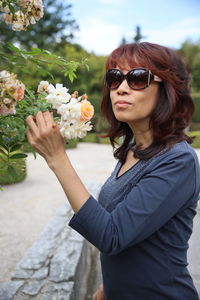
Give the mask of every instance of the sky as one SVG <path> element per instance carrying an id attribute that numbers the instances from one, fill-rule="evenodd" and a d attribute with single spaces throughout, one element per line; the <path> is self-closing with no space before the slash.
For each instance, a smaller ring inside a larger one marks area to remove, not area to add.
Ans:
<path id="1" fill-rule="evenodd" d="M 194 42 L 200 40 L 200 0 L 71 0 L 72 7 L 71 12 L 72 16 L 76 21 L 79 26 L 80 30 L 75 33 L 75 41 L 84 47 L 88 52 L 93 52 L 97 55 L 107 55 L 119 45 L 124 36 L 128 42 L 132 42 L 135 35 L 136 26 L 140 26 L 141 32 L 144 37 L 143 41 L 151 42 L 178 49 L 185 40 L 189 39 Z"/>

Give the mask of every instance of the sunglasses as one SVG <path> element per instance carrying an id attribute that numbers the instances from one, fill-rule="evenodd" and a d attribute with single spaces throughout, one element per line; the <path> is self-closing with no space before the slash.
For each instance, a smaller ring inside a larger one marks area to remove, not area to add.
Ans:
<path id="1" fill-rule="evenodd" d="M 141 90 L 147 88 L 153 80 L 154 81 L 161 82 L 162 80 L 157 76 L 152 74 L 152 73 L 149 69 L 138 67 L 140 68 L 135 68 L 130 70 L 127 74 L 123 74 L 121 70 L 115 69 L 110 69 L 106 72 L 105 79 L 105 84 L 108 88 L 113 89 L 117 89 L 126 78 L 126 80 L 130 88 L 134 90 Z"/>

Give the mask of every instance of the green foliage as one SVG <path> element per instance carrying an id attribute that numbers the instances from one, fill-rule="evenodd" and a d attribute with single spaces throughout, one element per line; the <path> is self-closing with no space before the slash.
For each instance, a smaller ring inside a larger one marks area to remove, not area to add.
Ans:
<path id="1" fill-rule="evenodd" d="M 44 111 L 51 110 L 51 105 L 45 100 L 44 99 L 47 94 L 46 93 L 40 94 L 36 94 L 31 90 L 26 90 L 26 93 L 24 99 L 19 101 L 18 102 L 16 109 L 16 115 L 14 116 L 19 116 L 23 121 L 24 122 L 27 116 L 28 117 L 30 115 L 35 115 L 40 111 Z"/>
<path id="2" fill-rule="evenodd" d="M 72 6 L 67 0 L 63 1 L 57 0 L 43 0 L 44 6 L 44 17 L 35 24 L 28 27 L 27 31 L 19 32 L 12 31 L 8 25 L 3 22 L 0 23 L 0 40 L 3 42 L 8 42 L 15 43 L 19 44 L 29 50 L 32 47 L 55 50 L 57 42 L 67 43 L 65 42 L 72 40 L 74 31 L 78 29 L 76 22 L 71 16 L 71 10 Z M 4 2 L 8 2 L 14 13 L 15 7 L 11 4 L 17 1 L 4 0 Z"/>
<path id="3" fill-rule="evenodd" d="M 15 115 L 9 115 L 7 116 L 1 116 L 0 119 L 0 145 L 8 145 L 9 147 L 19 143 L 22 143 L 25 138 L 25 127 L 24 120 L 19 117 Z"/>
<path id="4" fill-rule="evenodd" d="M 76 148 L 78 143 L 78 140 L 76 139 L 72 139 L 68 141 L 65 146 L 66 149 Z"/>
<path id="5" fill-rule="evenodd" d="M 192 96 L 195 106 L 195 112 L 193 116 L 193 122 L 200 122 L 200 93 L 193 93 Z"/>
<path id="6" fill-rule="evenodd" d="M 16 114 L 14 115 L 0 116 L 0 145 L 3 145 L 3 147 L 8 147 L 7 151 L 10 151 L 9 148 L 22 143 L 27 140 L 26 135 L 26 125 L 25 121 L 26 117 L 30 115 L 35 115 L 39 111 L 43 111 L 50 110 L 51 106 L 48 102 L 44 101 L 44 94 L 34 94 L 31 90 L 27 90 L 24 99 L 19 101 L 16 107 Z"/>
<path id="7" fill-rule="evenodd" d="M 16 182 L 18 182 L 25 178 L 25 162 L 24 158 L 28 157 L 26 156 L 21 149 L 21 145 L 20 143 L 16 143 L 11 145 L 11 140 L 7 139 L 6 138 L 7 142 L 3 142 L 5 136 L 0 135 L 0 139 L 1 137 L 0 150 L 0 183 L 1 185 L 6 184 L 10 184 Z"/>
<path id="8" fill-rule="evenodd" d="M 195 43 L 190 42 L 190 40 L 188 40 L 184 42 L 182 46 L 179 50 L 180 53 L 184 56 L 187 63 L 191 72 L 192 76 L 192 87 L 194 92 L 200 92 L 200 41 Z"/>
<path id="9" fill-rule="evenodd" d="M 26 177 L 26 163 L 25 159 L 12 159 L 9 164 L 5 164 L 0 158 L 0 184 L 3 185 L 11 184 L 15 183 L 20 182 Z M 2 190 L 1 186 L 0 189 L 1 190 Z"/>
<path id="10" fill-rule="evenodd" d="M 81 65 L 78 70 L 78 75 L 76 79 L 71 83 L 68 78 L 66 80 L 63 75 L 59 72 L 52 66 L 50 72 L 54 74 L 55 81 L 64 83 L 67 88 L 72 92 L 76 90 L 81 94 L 87 93 L 91 102 L 94 106 L 95 110 L 95 116 L 99 115 L 100 113 L 101 94 L 103 81 L 104 72 L 104 68 L 106 57 L 104 56 L 97 56 L 87 52 L 81 46 L 74 44 L 70 44 L 68 43 L 56 54 L 61 55 L 68 61 L 74 60 L 77 61 L 84 61 L 85 63 Z"/>
<path id="11" fill-rule="evenodd" d="M 54 70 L 58 70 L 58 72 L 62 74 L 63 77 L 68 77 L 71 83 L 76 77 L 76 72 L 78 67 L 86 65 L 86 59 L 80 62 L 72 60 L 68 61 L 64 58 L 55 54 L 54 54 L 49 51 L 36 48 L 32 48 L 31 50 L 27 51 L 19 48 L 10 43 L 5 44 L 0 44 L 0 54 L 1 68 L 5 67 L 5 68 L 9 66 L 11 70 L 15 69 L 17 73 L 21 73 L 25 76 L 30 75 L 28 76 L 33 76 L 33 72 L 29 73 L 33 66 L 34 66 L 36 72 L 39 70 L 42 75 L 45 75 L 54 79 L 54 77 L 48 68 L 53 66 Z M 39 81 L 39 78 L 36 79 Z"/>

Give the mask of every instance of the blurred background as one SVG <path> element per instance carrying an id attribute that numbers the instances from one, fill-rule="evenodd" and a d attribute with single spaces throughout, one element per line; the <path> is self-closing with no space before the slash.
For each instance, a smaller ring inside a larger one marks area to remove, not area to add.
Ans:
<path id="1" fill-rule="evenodd" d="M 37 47 L 41 49 L 46 49 L 69 60 L 73 60 L 80 61 L 85 58 L 88 60 L 89 70 L 83 66 L 79 68 L 77 74 L 77 79 L 72 83 L 60 72 L 54 67 L 49 67 L 49 71 L 53 74 L 54 78 L 53 82 L 46 73 L 44 74 L 42 68 L 39 72 L 33 65 L 29 74 L 16 71 L 20 80 L 24 80 L 26 85 L 34 89 L 41 80 L 48 80 L 53 83 L 58 82 L 63 84 L 68 88 L 71 93 L 75 90 L 89 95 L 89 99 L 95 107 L 95 117 L 93 120 L 95 137 L 90 133 L 86 138 L 100 142 L 98 135 L 106 131 L 106 126 L 105 121 L 101 119 L 100 112 L 101 91 L 105 60 L 107 55 L 115 48 L 122 44 L 135 41 L 146 41 L 158 43 L 175 49 L 183 55 L 188 64 L 192 77 L 192 95 L 195 103 L 196 109 L 190 129 L 192 131 L 196 131 L 196 135 L 199 135 L 200 125 L 200 17 L 199 13 L 200 9 L 200 0 L 154 0 L 150 1 L 142 0 L 125 1 L 115 0 L 87 0 L 83 1 L 77 0 L 44 0 L 44 17 L 36 24 L 29 27 L 27 31 L 21 32 L 16 32 L 12 30 L 3 22 L 0 23 L 0 42 L 10 42 L 27 50 L 33 47 Z M 15 72 L 15 66 L 13 66 L 11 71 Z M 200 147 L 198 143 L 194 145 Z"/>

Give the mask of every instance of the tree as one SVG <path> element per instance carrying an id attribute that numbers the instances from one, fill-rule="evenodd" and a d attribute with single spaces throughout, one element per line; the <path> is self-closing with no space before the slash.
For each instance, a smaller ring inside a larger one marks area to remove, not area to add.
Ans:
<path id="1" fill-rule="evenodd" d="M 145 37 L 141 34 L 141 30 L 140 26 L 136 26 L 136 34 L 133 39 L 134 39 L 134 42 L 139 42 Z"/>
<path id="2" fill-rule="evenodd" d="M 7 42 L 16 43 L 28 49 L 32 47 L 36 47 L 46 49 L 54 50 L 58 41 L 61 45 L 68 41 L 72 41 L 74 31 L 78 29 L 76 22 L 71 16 L 71 12 L 70 11 L 72 6 L 67 0 L 63 1 L 59 0 L 44 0 L 44 17 L 39 21 L 35 24 L 28 27 L 27 31 L 19 32 L 14 31 L 10 29 L 8 25 L 1 21 L 0 28 L 0 38 L 1 42 Z"/>
<path id="3" fill-rule="evenodd" d="M 125 37 L 123 36 L 120 43 L 120 46 L 127 44 L 127 41 Z"/>
<path id="4" fill-rule="evenodd" d="M 200 92 L 200 41 L 196 43 L 192 43 L 190 40 L 186 40 L 182 45 L 182 46 L 179 50 L 180 53 L 184 56 L 192 75 L 192 87 L 194 92 Z"/>

